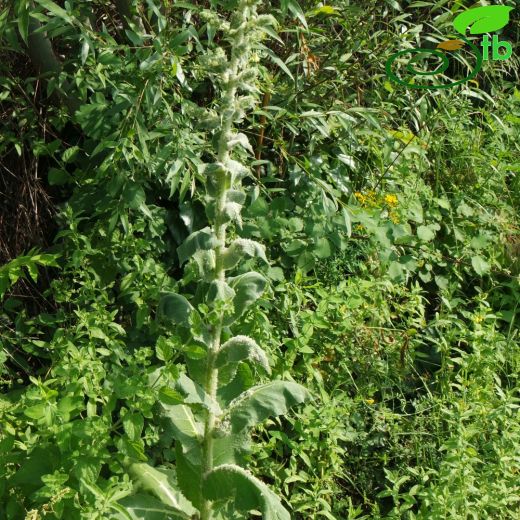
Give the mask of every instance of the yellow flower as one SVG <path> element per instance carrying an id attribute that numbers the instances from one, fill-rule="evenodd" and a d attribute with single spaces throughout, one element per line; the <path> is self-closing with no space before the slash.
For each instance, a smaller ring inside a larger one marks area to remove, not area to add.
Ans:
<path id="1" fill-rule="evenodd" d="M 370 405 L 373 405 L 375 402 L 375 400 L 373 399 L 366 399 L 366 403 Z"/>
<path id="2" fill-rule="evenodd" d="M 395 212 L 391 211 L 389 212 L 389 216 L 391 220 L 394 224 L 396 224 L 400 223 L 400 221 L 399 217 Z"/>
<path id="3" fill-rule="evenodd" d="M 390 206 L 395 206 L 398 204 L 398 200 L 396 195 L 392 194 L 386 194 L 384 198 L 385 203 Z"/>

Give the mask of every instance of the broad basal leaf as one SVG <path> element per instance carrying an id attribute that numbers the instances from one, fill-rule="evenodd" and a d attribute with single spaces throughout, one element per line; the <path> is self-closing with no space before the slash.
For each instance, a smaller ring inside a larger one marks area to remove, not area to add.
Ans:
<path id="1" fill-rule="evenodd" d="M 504 27 L 508 24 L 510 17 L 510 12 L 514 8 L 509 6 L 499 5 L 485 6 L 479 7 L 465 11 L 456 17 L 454 21 L 454 27 L 461 34 L 465 35 L 468 28 L 470 28 L 470 34 L 481 34 L 496 31 Z"/>
<path id="2" fill-rule="evenodd" d="M 243 393 L 234 400 L 226 411 L 223 422 L 230 421 L 232 432 L 237 433 L 247 428 L 251 428 L 271 416 L 277 416 L 286 414 L 291 407 L 301 403 L 311 398 L 310 393 L 302 386 L 293 382 L 279 380 L 253 387 Z"/>
<path id="3" fill-rule="evenodd" d="M 203 492 L 206 499 L 215 501 L 228 498 L 234 500 L 234 505 L 238 510 L 249 511 L 254 509 L 262 512 L 263 520 L 290 520 L 289 512 L 282 505 L 279 498 L 263 483 L 246 470 L 234 464 L 224 464 L 218 466 L 207 475 L 203 483 Z"/>
<path id="4" fill-rule="evenodd" d="M 189 519 L 195 512 L 195 510 L 188 500 L 184 497 L 180 491 L 176 490 L 168 480 L 167 474 L 145 463 L 136 463 L 129 466 L 129 472 L 135 479 L 141 488 L 152 493 L 163 503 L 177 511 L 180 514 L 184 514 L 180 517 Z"/>

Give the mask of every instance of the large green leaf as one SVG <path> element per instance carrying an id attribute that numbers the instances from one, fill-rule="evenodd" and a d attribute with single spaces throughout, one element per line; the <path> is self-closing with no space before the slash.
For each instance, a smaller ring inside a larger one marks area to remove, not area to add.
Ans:
<path id="1" fill-rule="evenodd" d="M 166 405 L 162 405 L 166 415 L 171 421 L 174 433 L 174 437 L 184 445 L 182 446 L 191 447 L 201 443 L 203 434 L 203 424 L 197 420 L 189 407 L 185 405 Z"/>
<path id="2" fill-rule="evenodd" d="M 175 388 L 185 396 L 185 403 L 199 404 L 215 414 L 220 414 L 221 410 L 218 404 L 210 395 L 206 393 L 204 389 L 187 376 L 184 374 L 180 374 L 179 378 L 175 382 Z"/>
<path id="3" fill-rule="evenodd" d="M 479 7 L 465 11 L 457 16 L 454 21 L 454 27 L 461 34 L 465 35 L 469 26 L 471 34 L 481 34 L 496 31 L 504 27 L 508 24 L 510 17 L 510 12 L 514 8 L 509 6 L 499 5 Z"/>
<path id="4" fill-rule="evenodd" d="M 312 397 L 310 393 L 302 386 L 294 382 L 278 380 L 253 387 L 239 395 L 230 405 L 224 417 L 230 421 L 232 430 L 235 433 L 254 426 L 271 416 L 277 416 L 286 414 L 291 407 L 299 404 Z"/>
<path id="5" fill-rule="evenodd" d="M 234 464 L 224 464 L 213 469 L 205 478 L 203 484 L 203 492 L 206 499 L 215 501 L 217 500 L 232 499 L 236 509 L 244 511 L 257 510 L 261 511 L 263 515 L 263 520 L 290 520 L 290 514 L 283 506 L 279 498 L 263 483 L 246 470 Z"/>
<path id="6" fill-rule="evenodd" d="M 210 285 L 208 289 L 207 296 L 208 302 L 213 303 L 218 301 L 231 302 L 235 296 L 235 292 L 226 282 L 219 280 L 213 280 Z"/>
<path id="7" fill-rule="evenodd" d="M 189 302 L 184 296 L 174 293 L 170 293 L 161 297 L 158 307 L 158 317 L 164 318 L 176 324 L 186 323 L 193 309 L 193 308 Z"/>
<path id="8" fill-rule="evenodd" d="M 137 494 L 130 497 L 126 497 L 120 500 L 119 504 L 125 508 L 127 514 L 121 514 L 114 516 L 114 520 L 168 520 L 187 519 L 191 517 L 179 511 L 164 504 L 160 501 L 152 496 L 143 494 Z"/>
<path id="9" fill-rule="evenodd" d="M 195 510 L 188 500 L 184 497 L 180 491 L 176 490 L 169 481 L 167 472 L 163 472 L 145 463 L 134 463 L 129 468 L 129 473 L 133 476 L 140 487 L 145 490 L 152 493 L 163 503 L 177 511 L 181 518 L 185 518 L 189 519 L 195 512 Z"/>
<path id="10" fill-rule="evenodd" d="M 189 235 L 185 241 L 178 247 L 177 252 L 179 259 L 181 265 L 198 251 L 201 250 L 211 250 L 218 246 L 220 243 L 216 236 L 210 228 L 206 227 Z"/>
<path id="11" fill-rule="evenodd" d="M 189 458 L 193 451 L 186 453 L 184 453 L 182 444 L 178 442 L 175 446 L 176 469 L 179 487 L 183 493 L 191 502 L 196 508 L 200 508 L 202 501 L 201 491 L 202 467 L 200 463 L 196 463 Z"/>
<path id="12" fill-rule="evenodd" d="M 265 253 L 265 246 L 255 241 L 247 239 L 241 239 L 241 238 L 233 241 L 223 254 L 223 265 L 226 270 L 232 269 L 234 267 L 246 256 L 253 258 L 253 257 L 257 257 L 267 264 L 268 262 Z"/>
<path id="13" fill-rule="evenodd" d="M 235 309 L 233 315 L 225 318 L 224 323 L 225 325 L 229 325 L 241 316 L 262 294 L 267 283 L 266 279 L 260 274 L 253 271 L 234 277 L 228 278 L 228 282 L 230 286 L 235 292 L 234 305 Z"/>
<path id="14" fill-rule="evenodd" d="M 223 344 L 217 356 L 216 363 L 216 367 L 220 369 L 229 364 L 236 364 L 242 361 L 249 360 L 262 367 L 269 374 L 271 371 L 267 357 L 263 350 L 251 337 L 240 335 L 230 339 Z"/>

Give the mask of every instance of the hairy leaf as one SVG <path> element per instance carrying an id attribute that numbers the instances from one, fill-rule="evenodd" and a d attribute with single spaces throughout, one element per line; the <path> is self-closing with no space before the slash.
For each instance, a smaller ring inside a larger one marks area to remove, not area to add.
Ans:
<path id="1" fill-rule="evenodd" d="M 171 421 L 174 432 L 174 437 L 187 447 L 200 444 L 203 434 L 203 424 L 196 419 L 191 409 L 185 405 L 168 405 L 162 404 L 162 406 L 165 411 L 166 415 Z"/>
<path id="2" fill-rule="evenodd" d="M 184 374 L 180 374 L 179 378 L 175 382 L 175 386 L 178 391 L 185 395 L 185 403 L 200 404 L 210 411 L 216 414 L 220 414 L 221 410 L 218 404 L 210 395 L 206 393 L 204 389 L 187 376 Z"/>
<path id="3" fill-rule="evenodd" d="M 240 238 L 233 241 L 223 254 L 223 259 L 224 269 L 228 270 L 233 268 L 241 261 L 244 256 L 252 257 L 258 257 L 268 265 L 268 261 L 265 254 L 265 246 L 255 241 L 247 239 L 240 239 Z"/>
<path id="4" fill-rule="evenodd" d="M 216 360 L 216 367 L 220 369 L 228 364 L 235 364 L 241 361 L 249 360 L 260 366 L 269 374 L 271 371 L 267 357 L 263 350 L 251 337 L 240 335 L 230 339 L 223 344 Z"/>
<path id="5" fill-rule="evenodd" d="M 203 484 L 203 492 L 206 499 L 213 500 L 233 499 L 236 509 L 246 511 L 256 509 L 262 512 L 264 520 L 290 520 L 289 512 L 283 507 L 279 498 L 263 483 L 246 470 L 234 464 L 223 464 L 212 470 L 205 478 Z"/>
<path id="6" fill-rule="evenodd" d="M 145 490 L 151 492 L 156 495 L 159 500 L 163 503 L 183 514 L 182 518 L 190 518 L 190 515 L 194 514 L 195 510 L 188 500 L 183 496 L 181 492 L 175 489 L 168 480 L 167 474 L 145 463 L 134 463 L 129 468 L 129 473 L 134 476 L 139 485 Z"/>
<path id="7" fill-rule="evenodd" d="M 231 324 L 243 314 L 262 294 L 267 283 L 265 278 L 260 274 L 253 271 L 234 277 L 228 279 L 229 284 L 232 289 L 234 289 L 236 294 L 234 300 L 235 310 L 232 316 L 226 318 L 223 322 L 227 325 Z"/>
<path id="8" fill-rule="evenodd" d="M 196 252 L 200 250 L 209 250 L 213 249 L 219 245 L 221 245 L 219 241 L 213 232 L 209 227 L 206 227 L 189 235 L 187 239 L 178 247 L 177 252 L 179 259 L 181 265 L 189 259 Z"/>
<path id="9" fill-rule="evenodd" d="M 299 404 L 311 398 L 309 392 L 302 386 L 293 382 L 276 380 L 265 384 L 256 386 L 244 392 L 234 400 L 226 411 L 225 418 L 229 420 L 234 433 L 240 432 L 246 428 L 250 428 L 260 423 L 267 418 L 271 416 L 277 416 L 286 414 L 291 407 Z"/>
<path id="10" fill-rule="evenodd" d="M 125 514 L 120 514 L 114 517 L 114 520 L 168 520 L 187 519 L 192 518 L 186 514 L 164 504 L 159 500 L 149 495 L 143 494 L 138 494 L 120 499 L 119 504 L 125 508 Z"/>
<path id="11" fill-rule="evenodd" d="M 189 302 L 184 296 L 174 293 L 164 295 L 160 300 L 158 307 L 158 316 L 166 319 L 176 324 L 186 323 L 193 309 L 193 308 Z"/>

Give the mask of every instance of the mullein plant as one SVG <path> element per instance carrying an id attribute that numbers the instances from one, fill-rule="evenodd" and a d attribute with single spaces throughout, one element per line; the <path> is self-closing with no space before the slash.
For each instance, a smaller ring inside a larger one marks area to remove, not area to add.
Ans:
<path id="1" fill-rule="evenodd" d="M 276 380 L 256 385 L 254 374 L 271 374 L 267 355 L 253 338 L 232 333 L 238 321 L 266 289 L 267 279 L 256 271 L 244 272 L 245 261 L 253 257 L 266 264 L 265 247 L 254 241 L 236 237 L 241 225 L 241 210 L 247 198 L 241 180 L 251 175 L 250 169 L 237 159 L 253 152 L 247 138 L 234 127 L 257 102 L 255 51 L 265 34 L 274 34 L 275 21 L 272 16 L 257 14 L 257 0 L 238 0 L 228 21 L 213 10 L 202 12 L 210 32 L 221 35 L 221 44 L 214 50 L 209 50 L 199 64 L 211 79 L 218 95 L 213 109 L 198 109 L 208 131 L 208 157 L 212 157 L 204 169 L 205 207 L 209 226 L 192 233 L 178 249 L 180 264 L 188 263 L 181 284 L 196 282 L 197 288 L 193 297 L 174 293 L 163 295 L 159 303 L 158 315 L 173 324 L 184 348 L 187 373 L 179 373 L 166 391 L 168 398 L 160 400 L 170 433 L 175 440 L 175 470 L 155 467 L 143 462 L 129 463 L 129 469 L 139 493 L 121 500 L 120 518 L 136 518 L 221 520 L 250 518 L 250 511 L 261 512 L 265 520 L 289 520 L 290 516 L 275 493 L 245 468 L 251 429 L 268 417 L 284 415 L 291 407 L 311 398 L 305 388 L 293 382 Z M 160 369 L 150 377 L 154 385 L 167 380 L 166 369 Z"/>

